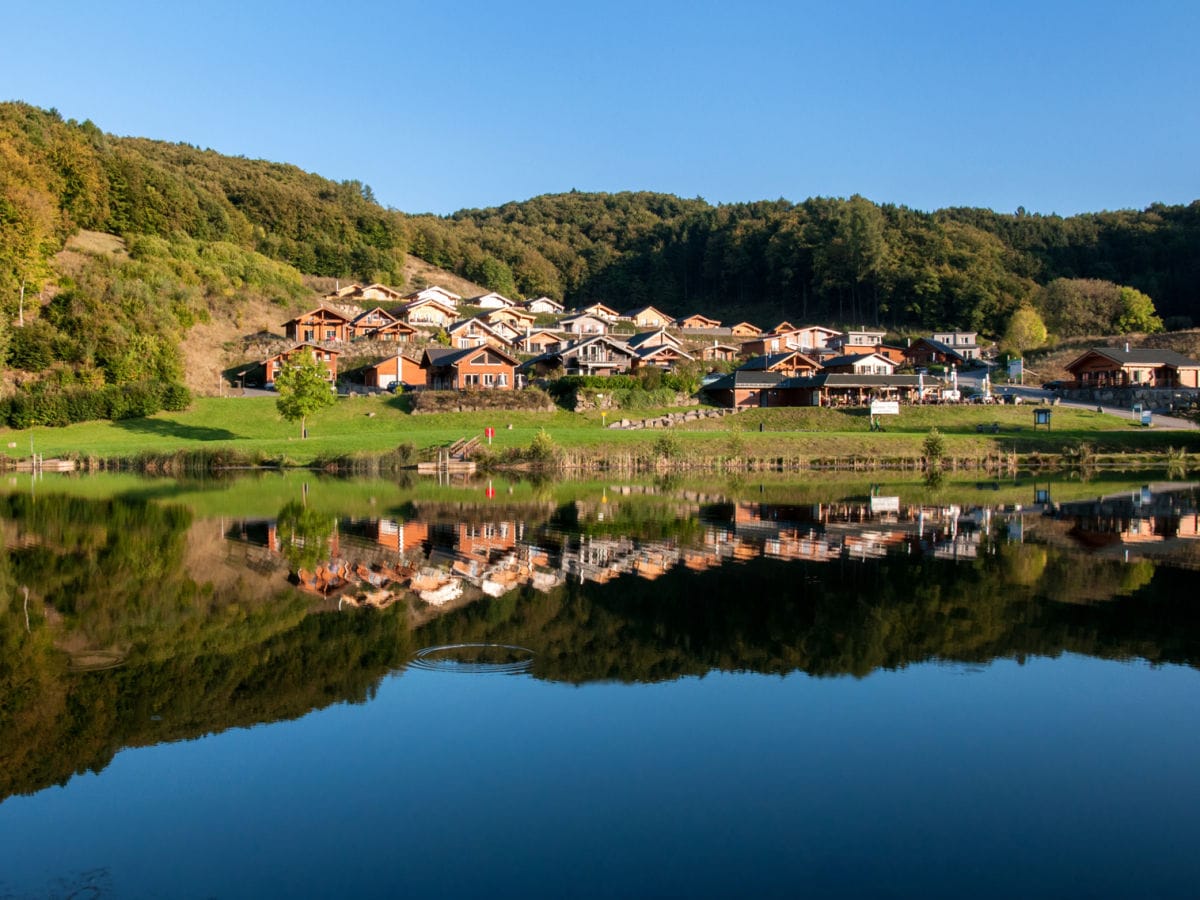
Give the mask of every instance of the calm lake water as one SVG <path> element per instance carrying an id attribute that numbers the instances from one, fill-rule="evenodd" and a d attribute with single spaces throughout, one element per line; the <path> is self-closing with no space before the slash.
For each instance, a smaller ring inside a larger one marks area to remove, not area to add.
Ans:
<path id="1" fill-rule="evenodd" d="M 1194 487 L 1119 477 L 1087 484 L 1032 479 L 941 486 L 837 481 L 404 485 L 288 475 L 204 482 L 111 478 L 6 481 L 0 504 L 0 897 L 251 896 L 1193 896 L 1200 881 L 1200 775 L 1195 750 L 1200 744 L 1200 514 Z"/>

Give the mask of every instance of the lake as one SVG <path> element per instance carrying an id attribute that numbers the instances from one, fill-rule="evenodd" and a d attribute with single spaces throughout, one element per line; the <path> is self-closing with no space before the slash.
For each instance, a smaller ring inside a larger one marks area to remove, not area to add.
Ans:
<path id="1" fill-rule="evenodd" d="M 108 476 L 5 480 L 0 497 L 0 648 L 0 897 L 444 896 L 1192 896 L 1198 883 L 1200 663 L 1200 494 L 1194 485 L 1112 474 L 1087 482 L 1030 475 L 1000 482 L 874 483 L 837 476 L 817 479 L 407 483 L 341 480 L 296 473 L 194 481 Z"/>

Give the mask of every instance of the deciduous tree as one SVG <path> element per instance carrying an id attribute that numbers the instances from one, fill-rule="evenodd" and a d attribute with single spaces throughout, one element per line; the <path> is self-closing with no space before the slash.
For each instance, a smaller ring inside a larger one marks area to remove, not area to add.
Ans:
<path id="1" fill-rule="evenodd" d="M 335 398 L 327 378 L 327 368 L 310 352 L 302 352 L 297 354 L 282 367 L 275 380 L 275 385 L 278 392 L 277 409 L 286 420 L 301 422 L 301 438 L 307 438 L 306 417 L 334 403 Z"/>

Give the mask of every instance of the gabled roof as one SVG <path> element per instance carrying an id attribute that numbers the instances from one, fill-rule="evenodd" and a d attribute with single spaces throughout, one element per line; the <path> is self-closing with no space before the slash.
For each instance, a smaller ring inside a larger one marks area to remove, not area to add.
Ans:
<path id="1" fill-rule="evenodd" d="M 676 320 L 676 324 L 681 327 L 689 327 L 685 324 L 694 320 L 701 320 L 705 323 L 703 327 L 711 327 L 715 328 L 720 326 L 721 321 L 709 317 L 702 314 L 696 313 Z"/>
<path id="2" fill-rule="evenodd" d="M 1069 370 L 1091 355 L 1095 354 L 1121 365 L 1159 365 L 1174 368 L 1200 368 L 1200 363 L 1174 351 L 1143 348 L 1131 348 L 1127 351 L 1120 348 L 1091 348 L 1066 366 L 1065 368 Z"/>
<path id="3" fill-rule="evenodd" d="M 784 320 L 773 327 L 772 332 L 777 334 L 787 332 L 797 331 L 798 329 L 788 321 Z"/>
<path id="4" fill-rule="evenodd" d="M 448 298 L 452 303 L 456 303 L 462 300 L 461 296 L 437 285 L 431 285 L 403 296 L 403 299 L 425 299 L 430 297 L 439 295 L 444 298 Z"/>
<path id="5" fill-rule="evenodd" d="M 511 307 L 516 305 L 514 301 L 494 291 L 470 298 L 466 301 L 467 305 L 482 305 L 483 301 L 500 301 L 503 307 Z"/>
<path id="6" fill-rule="evenodd" d="M 587 313 L 593 310 L 602 311 L 612 318 L 618 317 L 620 315 L 618 311 L 600 302 L 594 302 L 580 309 L 580 313 Z"/>
<path id="7" fill-rule="evenodd" d="M 483 352 L 489 352 L 498 355 L 512 365 L 518 365 L 519 361 L 503 350 L 490 346 L 457 349 L 443 348 L 430 348 L 425 350 L 421 362 L 422 366 L 427 365 L 441 367 L 457 365 L 467 357 Z"/>
<path id="8" fill-rule="evenodd" d="M 682 358 L 690 360 L 695 359 L 692 355 L 683 350 L 681 346 L 666 344 L 664 345 L 644 346 L 633 348 L 638 357 L 644 360 L 649 359 L 663 352 L 670 352 L 675 354 Z"/>
<path id="9" fill-rule="evenodd" d="M 285 325 L 291 322 L 296 322 L 319 313 L 326 313 L 338 317 L 347 323 L 351 323 L 351 318 L 344 313 L 330 307 L 324 305 L 320 305 L 300 315 L 288 320 L 284 323 Z"/>
<path id="10" fill-rule="evenodd" d="M 918 339 L 905 349 L 905 355 L 910 356 L 913 349 L 920 346 L 926 346 L 940 354 L 953 357 L 965 362 L 966 358 L 956 349 L 952 346 L 932 338 L 927 338 L 923 337 Z"/>
<path id="11" fill-rule="evenodd" d="M 739 369 L 704 387 L 705 391 L 773 388 L 779 385 L 786 378 L 782 373 L 766 371 L 750 371 Z"/>
<path id="12" fill-rule="evenodd" d="M 629 313 L 627 317 L 632 319 L 642 313 L 651 312 L 666 321 L 672 321 L 671 317 L 651 305 L 647 305 L 636 309 Z"/>
<path id="13" fill-rule="evenodd" d="M 678 339 L 661 328 L 656 330 L 646 332 L 642 332 L 625 339 L 626 343 L 633 348 L 637 348 L 651 339 L 657 337 L 665 338 L 671 345 L 682 349 L 682 342 Z"/>
<path id="14" fill-rule="evenodd" d="M 492 310 L 484 315 L 490 320 L 494 317 L 511 317 L 520 319 L 523 321 L 533 322 L 536 318 L 536 314 L 531 313 L 526 310 L 514 306 Z"/>
<path id="15" fill-rule="evenodd" d="M 823 361 L 824 367 L 829 368 L 844 366 L 852 366 L 857 363 L 867 359 L 874 358 L 881 362 L 893 367 L 897 364 L 887 357 L 877 353 L 873 352 L 861 354 L 850 354 L 830 358 Z"/>
<path id="16" fill-rule="evenodd" d="M 445 311 L 451 315 L 457 315 L 456 309 L 444 301 L 432 296 L 428 296 L 413 300 L 404 306 L 404 311 L 407 312 L 415 309 L 433 305 Z"/>
<path id="17" fill-rule="evenodd" d="M 527 308 L 536 303 L 544 303 L 549 304 L 556 308 L 559 312 L 564 309 L 564 305 L 546 296 L 540 296 L 538 297 L 526 300 L 523 305 Z"/>
<path id="18" fill-rule="evenodd" d="M 729 327 L 731 331 L 741 328 L 742 329 L 752 329 L 755 334 L 762 335 L 762 329 L 752 323 L 745 321 L 741 321 Z"/>
<path id="19" fill-rule="evenodd" d="M 365 311 L 354 317 L 353 323 L 357 324 L 361 320 L 375 313 L 379 313 L 384 317 L 393 322 L 397 321 L 396 317 L 381 307 L 377 306 L 373 308 Z"/>
<path id="20" fill-rule="evenodd" d="M 334 356 L 338 356 L 341 351 L 334 349 L 327 348 L 312 342 L 302 342 L 267 358 L 264 362 L 270 362 L 271 360 L 288 356 L 306 348 L 312 351 L 315 357 L 319 354 L 328 354 Z"/>
<path id="21" fill-rule="evenodd" d="M 763 355 L 752 358 L 744 363 L 738 370 L 753 371 L 768 371 L 792 358 L 797 357 L 815 369 L 820 369 L 822 365 L 799 351 L 787 351 Z"/>
<path id="22" fill-rule="evenodd" d="M 447 327 L 447 333 L 452 336 L 457 334 L 465 330 L 478 328 L 498 337 L 503 337 L 496 333 L 494 326 L 486 320 L 484 316 L 481 315 L 459 320 Z"/>

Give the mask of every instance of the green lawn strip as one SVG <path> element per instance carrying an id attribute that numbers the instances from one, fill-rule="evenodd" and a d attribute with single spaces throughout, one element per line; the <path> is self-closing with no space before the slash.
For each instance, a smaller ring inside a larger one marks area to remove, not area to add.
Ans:
<path id="1" fill-rule="evenodd" d="M 255 398 L 199 398 L 188 411 L 117 422 L 89 422 L 62 428 L 38 428 L 25 431 L 0 430 L 0 448 L 12 456 L 27 457 L 32 436 L 36 452 L 48 457 L 72 454 L 108 458 L 191 450 L 233 449 L 248 456 L 306 465 L 319 458 L 387 452 L 407 442 L 419 450 L 483 435 L 485 427 L 494 427 L 493 451 L 527 447 L 543 427 L 560 447 L 599 457 L 606 453 L 647 455 L 662 436 L 670 434 L 683 454 L 696 457 L 769 456 L 904 458 L 922 456 L 922 439 L 935 426 L 945 435 L 947 454 L 966 459 L 1001 452 L 1059 453 L 1063 447 L 1087 441 L 1099 452 L 1164 452 L 1168 447 L 1200 450 L 1200 433 L 1141 428 L 1122 418 L 1079 409 L 1053 409 L 1052 429 L 1033 429 L 1030 407 L 904 407 L 900 416 L 883 418 L 884 432 L 871 432 L 866 411 L 790 408 L 753 410 L 726 417 L 680 424 L 670 429 L 618 430 L 604 427 L 599 413 L 489 411 L 408 415 L 389 397 L 346 398 L 310 419 L 308 440 L 299 438 L 298 427 L 279 418 L 272 397 Z M 1000 434 L 979 433 L 976 426 L 999 423 Z M 632 418 L 654 415 L 653 411 L 622 414 Z"/>

